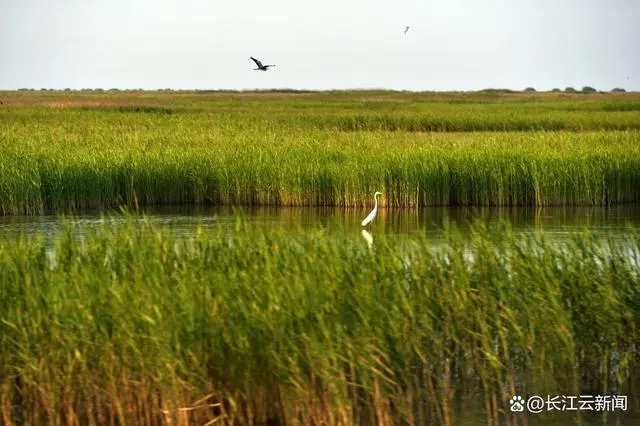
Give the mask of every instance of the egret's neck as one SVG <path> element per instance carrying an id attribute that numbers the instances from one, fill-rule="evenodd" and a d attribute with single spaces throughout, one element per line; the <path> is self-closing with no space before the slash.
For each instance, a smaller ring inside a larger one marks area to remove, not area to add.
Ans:
<path id="1" fill-rule="evenodd" d="M 375 194 L 374 197 L 374 208 L 377 208 L 378 204 L 377 196 L 380 194 Z"/>

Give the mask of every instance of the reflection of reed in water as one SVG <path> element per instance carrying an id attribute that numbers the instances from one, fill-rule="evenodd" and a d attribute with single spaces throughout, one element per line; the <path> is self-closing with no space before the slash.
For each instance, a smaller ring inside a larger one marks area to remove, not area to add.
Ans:
<path id="1" fill-rule="evenodd" d="M 373 242 L 373 238 L 371 234 L 367 231 L 363 229 L 361 232 L 362 236 L 363 236 L 367 243 L 369 248 L 372 248 Z"/>

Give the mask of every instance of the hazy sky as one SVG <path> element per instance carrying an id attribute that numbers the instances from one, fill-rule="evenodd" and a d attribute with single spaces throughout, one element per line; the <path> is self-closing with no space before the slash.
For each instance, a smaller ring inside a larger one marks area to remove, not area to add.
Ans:
<path id="1" fill-rule="evenodd" d="M 317 0 L 57 0 L 0 0 L 0 89 L 35 88 L 124 88 L 225 89 L 286 88 L 309 89 L 380 88 L 415 90 L 474 90 L 492 87 L 518 89 L 532 86 L 539 90 L 590 85 L 601 91 L 619 87 L 640 91 L 640 0 Z M 253 71 L 252 55 L 276 67 L 267 72 Z M 405 36 L 405 25 L 411 28 Z"/>

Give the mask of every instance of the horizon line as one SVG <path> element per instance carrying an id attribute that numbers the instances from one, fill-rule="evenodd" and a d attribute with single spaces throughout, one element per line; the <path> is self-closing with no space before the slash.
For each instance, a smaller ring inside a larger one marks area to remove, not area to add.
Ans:
<path id="1" fill-rule="evenodd" d="M 114 92 L 122 91 L 133 92 L 210 92 L 214 93 L 273 92 L 306 93 L 349 92 L 385 92 L 408 93 L 467 93 L 488 92 L 511 93 L 606 93 L 614 91 L 624 91 L 628 93 L 639 92 L 636 90 L 623 88 L 618 86 L 608 90 L 599 90 L 590 86 L 576 87 L 568 86 L 564 88 L 538 89 L 531 87 L 523 89 L 498 88 L 468 89 L 420 90 L 381 88 L 352 88 L 318 89 L 274 88 L 249 88 L 235 89 L 169 88 L 157 88 L 153 89 L 137 88 L 120 88 L 114 87 L 105 89 L 100 87 L 94 88 L 32 88 L 0 89 L 0 92 L 30 92 L 34 91 L 41 92 Z M 590 88 L 587 92 L 583 91 L 586 88 Z"/>

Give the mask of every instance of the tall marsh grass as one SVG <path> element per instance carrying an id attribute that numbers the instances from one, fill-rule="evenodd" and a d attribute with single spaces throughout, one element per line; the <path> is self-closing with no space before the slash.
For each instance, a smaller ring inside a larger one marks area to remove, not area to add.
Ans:
<path id="1" fill-rule="evenodd" d="M 424 102 L 419 94 L 371 94 L 227 94 L 223 95 L 171 94 L 16 94 L 0 112 L 0 210 L 4 214 L 35 214 L 127 205 L 204 204 L 364 206 L 376 190 L 384 192 L 382 204 L 394 206 L 464 205 L 602 205 L 640 201 L 640 116 L 635 109 L 640 103 L 634 96 L 593 95 L 564 98 L 528 97 L 507 98 L 503 95 L 433 95 Z"/>
<path id="2" fill-rule="evenodd" d="M 333 236 L 319 229 L 306 234 L 258 230 L 239 221 L 236 229 L 223 228 L 177 239 L 167 229 L 134 220 L 83 232 L 69 225 L 51 250 L 41 237 L 0 242 L 0 418 L 4 424 L 203 424 L 217 420 L 221 424 L 256 425 L 269 423 L 349 425 L 434 424 L 455 425 L 466 400 L 481 407 L 481 416 L 491 422 L 507 418 L 508 398 L 515 394 L 605 394 L 611 392 L 630 396 L 630 409 L 638 402 L 630 390 L 640 374 L 638 347 L 640 319 L 640 239 L 632 230 L 624 241 L 583 233 L 558 243 L 532 233 L 515 235 L 506 227 L 490 233 L 479 224 L 467 238 L 449 228 L 446 245 L 435 251 L 424 236 L 405 237 L 377 236 L 370 250 L 358 234 Z"/>
<path id="3" fill-rule="evenodd" d="M 5 137 L 5 150 L 0 151 L 0 211 L 4 214 L 36 214 L 130 205 L 212 204 L 359 207 L 370 205 L 373 192 L 382 191 L 381 204 L 388 206 L 472 205 L 479 206 L 536 205 L 605 205 L 640 202 L 640 132 L 558 133 L 413 134 L 378 132 L 343 133 L 322 131 L 290 132 L 234 132 L 196 129 L 176 122 L 175 127 L 149 126 L 139 130 L 90 127 L 75 134 L 67 129 L 62 136 L 55 132 Z"/>

